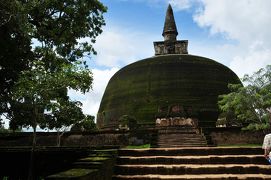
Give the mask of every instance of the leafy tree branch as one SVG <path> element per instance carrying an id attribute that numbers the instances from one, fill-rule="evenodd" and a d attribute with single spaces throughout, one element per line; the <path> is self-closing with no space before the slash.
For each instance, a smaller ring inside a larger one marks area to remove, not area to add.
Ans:
<path id="1" fill-rule="evenodd" d="M 250 76 L 251 75 L 245 75 L 242 80 L 244 85 L 240 84 L 229 84 L 229 89 L 232 91 L 228 94 L 220 96 L 219 105 L 220 109 L 224 112 L 231 112 L 236 117 L 236 121 L 238 121 L 245 126 L 244 129 L 251 130 L 264 130 L 270 128 L 271 116 L 270 117 L 271 101 L 271 65 L 269 65 L 264 68 L 262 68 Z"/>

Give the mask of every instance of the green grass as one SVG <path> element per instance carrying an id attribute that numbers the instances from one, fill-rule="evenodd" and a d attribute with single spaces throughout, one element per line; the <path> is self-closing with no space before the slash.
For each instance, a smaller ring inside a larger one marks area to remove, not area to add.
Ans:
<path id="1" fill-rule="evenodd" d="M 79 160 L 84 161 L 104 161 L 109 159 L 111 158 L 105 157 L 101 157 L 97 156 L 99 157 L 89 157 L 81 159 Z"/>
<path id="2" fill-rule="evenodd" d="M 139 149 L 150 148 L 150 144 L 143 144 L 145 145 L 132 146 L 133 145 L 127 146 L 124 148 L 131 149 Z"/>
<path id="3" fill-rule="evenodd" d="M 225 145 L 218 145 L 218 147 L 260 147 L 263 145 L 259 144 L 229 144 Z"/>

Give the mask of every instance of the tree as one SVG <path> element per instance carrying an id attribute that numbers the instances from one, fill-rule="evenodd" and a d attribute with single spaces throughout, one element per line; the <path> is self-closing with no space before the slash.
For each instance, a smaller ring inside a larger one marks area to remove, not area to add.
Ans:
<path id="1" fill-rule="evenodd" d="M 44 0 L 40 1 L 34 0 L 12 0 L 5 2 L 0 1 L 0 33 L 1 37 L 0 42 L 0 78 L 1 84 L 0 93 L 0 114 L 4 114 L 8 113 L 8 117 L 15 128 L 17 124 L 11 121 L 18 121 L 17 115 L 24 113 L 29 114 L 28 111 L 21 112 L 17 112 L 18 108 L 24 106 L 25 103 L 13 104 L 18 102 L 11 99 L 13 95 L 11 91 L 14 84 L 18 79 L 18 76 L 22 71 L 31 69 L 32 62 L 38 60 L 44 62 L 48 72 L 52 72 L 57 71 L 59 66 L 64 62 L 69 63 L 75 62 L 80 59 L 93 53 L 96 54 L 92 45 L 95 41 L 96 37 L 102 32 L 102 27 L 104 24 L 103 14 L 107 9 L 97 0 L 64 0 L 60 1 L 50 0 Z M 63 90 L 61 94 L 63 98 L 67 97 L 67 89 Z M 28 106 L 21 109 L 27 110 Z M 85 60 L 83 63 L 87 68 Z"/>
<path id="2" fill-rule="evenodd" d="M 51 108 L 51 112 L 45 114 L 45 121 L 39 126 L 42 128 L 47 128 L 53 130 L 54 128 L 57 132 L 57 146 L 59 147 L 61 144 L 61 138 L 64 134 L 72 125 L 77 123 L 83 119 L 84 119 L 85 115 L 83 113 L 81 108 L 82 104 L 81 102 L 77 101 L 63 101 L 59 99 L 58 102 L 55 101 L 50 104 Z"/>
<path id="3" fill-rule="evenodd" d="M 61 95 L 66 93 L 66 89 L 68 88 L 80 91 L 84 93 L 91 88 L 92 78 L 90 71 L 79 66 L 75 63 L 67 63 L 59 64 L 58 70 L 54 72 L 51 71 L 46 68 L 45 63 L 41 61 L 34 61 L 31 69 L 27 71 L 23 71 L 18 80 L 14 86 L 13 97 L 17 104 L 23 104 L 23 107 L 27 107 L 25 112 L 21 113 L 22 117 L 12 119 L 18 121 L 14 123 L 18 126 L 26 127 L 31 126 L 33 129 L 33 137 L 28 179 L 33 179 L 33 169 L 34 155 L 36 144 L 36 129 L 38 125 L 43 128 L 48 128 L 50 129 L 55 128 L 59 130 L 64 127 L 72 124 L 79 120 L 83 113 L 77 102 L 73 102 L 66 96 Z M 60 135 L 58 135 L 58 145 L 60 145 Z"/>
<path id="4" fill-rule="evenodd" d="M 6 36 L 8 38 L 1 38 L 0 73 L 4 75 L 2 80 L 1 99 L 1 114 L 7 114 L 13 129 L 20 126 L 29 126 L 33 127 L 33 141 L 32 152 L 34 151 L 36 142 L 36 128 L 39 124 L 43 127 L 48 127 L 55 126 L 59 128 L 67 125 L 61 112 L 75 106 L 79 108 L 78 104 L 70 101 L 67 92 L 69 88 L 84 92 L 88 91 L 92 82 L 92 76 L 83 58 L 96 53 L 92 45 L 95 41 L 96 37 L 102 32 L 102 27 L 105 23 L 103 18 L 103 14 L 107 9 L 97 0 L 11 0 L 7 2 L 1 2 L 0 11 L 0 19 L 1 37 Z M 21 61 L 22 66 L 15 66 Z M 10 59 L 15 63 L 7 63 Z M 54 123 L 48 121 L 48 120 L 57 121 Z M 16 76 L 11 75 L 14 71 Z M 29 179 L 33 178 L 30 173 Z"/>
<path id="5" fill-rule="evenodd" d="M 22 7 L 20 2 L 13 0 L 8 1 L 0 1 L 0 64 L 0 118 L 2 114 L 11 113 L 11 109 L 14 108 L 11 98 L 12 97 L 11 92 L 12 87 L 17 80 L 20 72 L 28 68 L 28 64 L 33 56 L 33 52 L 31 50 L 31 38 L 28 32 L 27 23 L 27 16 L 22 16 Z"/>
<path id="6" fill-rule="evenodd" d="M 32 65 L 32 69 L 23 72 L 14 87 L 14 101 L 24 104 L 24 107 L 27 107 L 26 112 L 21 113 L 23 117 L 18 118 L 18 122 L 16 124 L 24 127 L 31 126 L 34 132 L 33 143 L 34 147 L 36 143 L 36 129 L 38 125 L 43 128 L 54 129 L 52 128 L 60 129 L 66 126 L 69 126 L 84 118 L 79 102 L 73 102 L 67 97 L 62 95 L 63 91 L 66 92 L 66 88 L 78 90 L 84 93 L 91 88 L 92 76 L 90 71 L 79 66 L 74 63 L 62 64 L 55 73 L 47 70 L 43 61 L 34 61 L 34 65 Z"/>
<path id="7" fill-rule="evenodd" d="M 224 95 L 220 96 L 219 105 L 222 111 L 227 112 L 233 112 L 237 122 L 238 121 L 244 125 L 244 129 L 251 130 L 264 130 L 270 128 L 271 116 L 270 117 L 271 101 L 271 64 L 265 67 L 267 68 L 262 68 L 251 76 L 245 75 L 242 80 L 245 86 L 241 84 L 229 84 L 229 86 L 231 93 Z"/>
<path id="8" fill-rule="evenodd" d="M 80 121 L 72 126 L 71 131 L 87 131 L 89 132 L 96 131 L 98 130 L 96 125 L 94 121 L 95 117 L 91 115 L 85 115 L 84 119 Z"/>
<path id="9" fill-rule="evenodd" d="M 0 127 L 0 133 L 9 133 L 11 131 L 1 126 Z"/>
<path id="10" fill-rule="evenodd" d="M 9 132 L 9 130 L 5 128 L 1 122 L 0 123 L 0 133 L 5 133 Z"/>

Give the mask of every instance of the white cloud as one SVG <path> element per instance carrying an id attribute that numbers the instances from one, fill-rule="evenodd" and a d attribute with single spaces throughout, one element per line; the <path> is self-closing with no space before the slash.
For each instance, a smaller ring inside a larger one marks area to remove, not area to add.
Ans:
<path id="1" fill-rule="evenodd" d="M 151 56 L 154 54 L 153 46 L 152 43 L 154 38 L 149 35 L 149 34 L 138 32 L 134 30 L 122 28 L 112 27 L 111 25 L 110 29 L 106 27 L 104 31 L 97 39 L 97 43 L 95 45 L 95 49 L 97 50 L 98 54 L 96 58 L 96 64 L 101 66 L 112 67 L 121 67 L 137 60 Z M 144 44 L 142 42 L 144 38 Z"/>
<path id="2" fill-rule="evenodd" d="M 128 2 L 127 1 L 131 2 L 142 3 L 147 3 L 151 5 L 156 5 L 154 6 L 159 5 L 164 2 L 164 3 L 167 1 L 163 0 L 118 0 L 116 1 L 121 1 L 126 2 L 124 1 Z"/>
<path id="3" fill-rule="evenodd" d="M 212 33 L 227 33 L 228 37 L 233 39 L 237 39 L 243 42 L 246 42 L 254 40 L 263 40 L 266 38 L 270 38 L 270 36 L 271 18 L 270 12 L 271 2 L 270 0 L 257 0 L 259 1 L 251 0 L 222 0 L 218 1 L 210 0 L 203 0 L 204 8 L 195 15 L 194 17 L 196 21 L 202 27 L 210 27 Z"/>
<path id="4" fill-rule="evenodd" d="M 180 10 L 180 11 L 189 9 L 195 5 L 197 4 L 195 3 L 200 3 L 199 0 L 169 0 L 168 3 L 170 3 L 173 7 L 175 9 L 178 11 Z"/>
<path id="5" fill-rule="evenodd" d="M 159 7 L 167 5 L 170 3 L 177 11 L 181 10 L 185 10 L 191 8 L 194 4 L 199 2 L 201 0 L 117 0 L 120 1 L 127 1 L 139 3 L 147 3 L 149 6 L 156 7 L 158 6 Z"/>
<path id="6" fill-rule="evenodd" d="M 240 76 L 244 74 L 253 72 L 265 66 L 270 62 L 271 56 L 270 52 L 271 50 L 271 38 L 270 34 L 271 28 L 271 15 L 270 10 L 271 4 L 271 0 L 260 0 L 256 1 L 252 0 L 222 0 L 218 1 L 210 0 L 202 0 L 203 5 L 199 11 L 194 15 L 194 19 L 200 27 L 206 27 L 210 29 L 211 34 L 223 34 L 226 38 L 235 40 L 239 43 L 234 44 L 222 45 L 230 47 L 226 51 L 222 49 L 221 54 L 222 57 L 226 56 L 230 59 L 228 63 L 233 70 Z"/>
<path id="7" fill-rule="evenodd" d="M 96 115 L 97 114 L 100 103 L 101 100 L 107 84 L 109 80 L 119 69 L 117 68 L 110 68 L 112 69 L 107 69 L 103 70 L 95 69 L 92 70 L 94 79 L 93 84 L 93 90 L 85 94 L 82 94 L 78 92 L 74 91 L 70 91 L 69 94 L 72 98 L 73 99 L 80 100 L 83 104 L 83 105 L 82 109 L 85 114 Z"/>
<path id="8" fill-rule="evenodd" d="M 270 64 L 271 56 L 271 50 L 269 49 L 263 48 L 259 50 L 256 50 L 252 47 L 251 47 L 249 53 L 248 51 L 248 56 L 235 56 L 233 60 L 230 63 L 230 68 L 237 73 L 239 77 L 243 77 L 244 74 L 251 74 L 264 67 L 268 64 Z"/>
<path id="9" fill-rule="evenodd" d="M 9 126 L 9 120 L 5 118 L 7 117 L 3 116 L 5 115 L 1 115 L 0 118 L 0 124 L 1 122 L 4 128 L 8 128 Z M 2 118 L 2 122 L 1 120 Z M 1 124 L 0 126 L 1 128 Z"/>

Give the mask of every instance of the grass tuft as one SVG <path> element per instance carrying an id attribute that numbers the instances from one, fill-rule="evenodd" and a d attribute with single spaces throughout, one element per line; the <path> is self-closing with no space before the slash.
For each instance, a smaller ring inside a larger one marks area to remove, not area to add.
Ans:
<path id="1" fill-rule="evenodd" d="M 131 149 L 139 149 L 150 148 L 150 144 L 145 144 L 143 145 L 134 146 L 132 145 L 127 146 L 124 148 Z"/>

